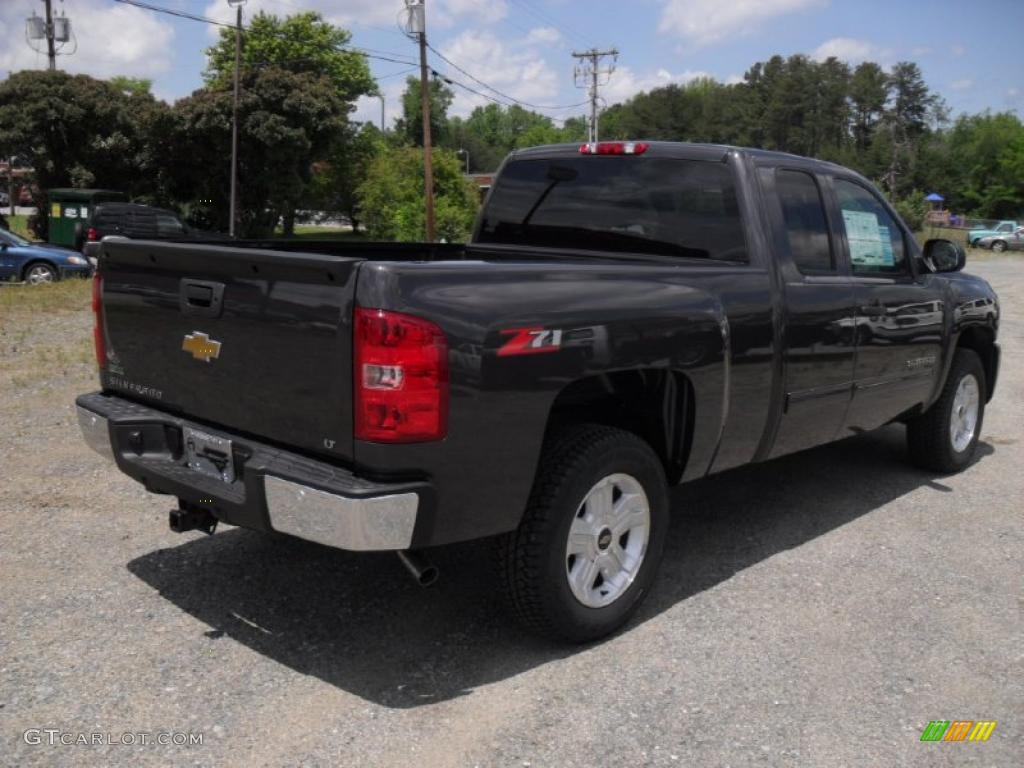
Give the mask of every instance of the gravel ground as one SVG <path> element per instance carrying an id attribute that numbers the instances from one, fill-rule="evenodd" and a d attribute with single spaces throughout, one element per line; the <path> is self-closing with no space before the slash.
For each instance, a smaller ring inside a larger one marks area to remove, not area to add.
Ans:
<path id="1" fill-rule="evenodd" d="M 987 258 L 971 265 L 1000 291 L 1004 312 L 1002 378 L 985 420 L 980 460 L 961 475 L 940 478 L 908 467 L 898 427 L 688 485 L 674 493 L 676 513 L 659 582 L 638 617 L 616 638 L 585 648 L 554 647 L 521 634 L 499 610 L 485 548 L 462 546 L 438 553 L 443 580 L 429 591 L 418 588 L 391 555 L 359 556 L 230 528 L 211 537 L 167 531 L 167 498 L 149 495 L 83 446 L 73 416 L 73 395 L 95 388 L 95 376 L 81 351 L 91 329 L 86 293 L 51 310 L 44 323 L 0 303 L 2 492 L 0 496 L 0 764 L 11 765 L 673 766 L 1020 766 L 1024 755 L 1021 597 L 1024 392 L 1024 259 Z M 920 743 L 920 734 L 930 720 L 998 720 L 987 743 Z M 27 744 L 22 733 L 31 728 L 100 735 L 115 742 L 89 745 Z M 202 745 L 123 745 L 123 734 L 202 733 Z"/>

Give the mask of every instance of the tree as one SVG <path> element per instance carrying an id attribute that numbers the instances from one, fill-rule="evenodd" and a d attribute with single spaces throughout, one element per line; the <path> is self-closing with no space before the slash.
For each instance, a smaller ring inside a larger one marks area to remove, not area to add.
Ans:
<path id="1" fill-rule="evenodd" d="M 402 95 L 403 116 L 396 121 L 395 132 L 405 143 L 419 147 L 423 147 L 422 91 L 419 77 L 409 76 L 406 81 L 406 88 Z M 454 98 L 454 92 L 440 78 L 432 78 L 429 85 L 430 99 L 430 123 L 433 145 L 444 146 L 448 137 L 447 133 L 448 123 L 447 112 Z"/>
<path id="2" fill-rule="evenodd" d="M 113 87 L 125 95 L 130 96 L 151 96 L 152 80 L 147 78 L 138 78 L 119 75 L 110 78 L 108 82 Z"/>
<path id="3" fill-rule="evenodd" d="M 108 188 L 123 191 L 131 197 L 146 196 L 152 199 L 165 199 L 148 141 L 153 128 L 166 114 L 168 107 L 140 89 L 124 89 L 85 75 L 71 75 L 61 71 L 23 71 L 14 74 L 0 84 L 0 149 L 6 157 L 15 153 L 31 165 L 39 193 L 35 201 L 38 213 L 32 225 L 38 235 L 45 236 L 49 211 L 45 197 L 48 189 L 67 186 Z"/>
<path id="4" fill-rule="evenodd" d="M 247 71 L 268 67 L 273 67 L 297 74 L 307 74 L 328 79 L 341 100 L 350 104 L 360 97 L 376 92 L 376 85 L 370 73 L 365 56 L 347 49 L 351 39 L 351 32 L 326 22 L 317 12 L 302 12 L 282 19 L 274 15 L 260 12 L 253 17 L 242 37 L 241 56 L 242 68 Z M 217 90 L 231 89 L 233 81 L 235 54 L 235 33 L 233 29 L 221 28 L 217 44 L 208 50 L 208 64 L 204 76 L 207 87 Z"/>
<path id="5" fill-rule="evenodd" d="M 850 82 L 849 93 L 852 115 L 852 130 L 855 146 L 858 152 L 866 152 L 873 138 L 875 130 L 882 116 L 888 97 L 889 80 L 880 66 L 872 62 L 862 62 L 854 71 Z"/>
<path id="6" fill-rule="evenodd" d="M 326 159 L 316 170 L 307 192 L 307 200 L 311 208 L 327 212 L 339 212 L 350 220 L 355 231 L 359 231 L 361 220 L 359 209 L 358 187 L 367 179 L 370 166 L 375 158 L 386 150 L 386 143 L 380 131 L 369 122 L 358 128 L 350 126 L 343 137 L 336 141 Z"/>
<path id="7" fill-rule="evenodd" d="M 362 219 L 372 239 L 423 241 L 425 229 L 425 207 L 423 149 L 406 147 L 389 150 L 380 154 L 370 163 L 366 179 L 358 190 Z M 437 236 L 451 243 L 468 240 L 479 204 L 479 195 L 476 186 L 464 177 L 461 161 L 453 151 L 435 149 L 433 156 Z"/>
<path id="8" fill-rule="evenodd" d="M 927 131 L 927 118 L 935 101 L 928 88 L 917 65 L 912 62 L 899 62 L 893 68 L 888 80 L 890 102 L 883 118 L 889 130 L 890 162 L 886 177 L 890 195 L 898 196 L 897 184 L 899 177 L 913 157 L 916 142 Z"/>
<path id="9" fill-rule="evenodd" d="M 303 195 L 314 162 L 326 157 L 333 140 L 347 129 L 347 107 L 328 78 L 269 67 L 245 73 L 239 109 L 239 185 L 240 231 L 246 236 L 267 236 L 281 217 L 294 210 Z M 180 200 L 213 201 L 195 206 L 211 225 L 227 230 L 232 112 L 232 93 L 223 90 L 202 89 L 175 104 L 166 146 L 167 172 L 173 179 L 174 191 Z"/>

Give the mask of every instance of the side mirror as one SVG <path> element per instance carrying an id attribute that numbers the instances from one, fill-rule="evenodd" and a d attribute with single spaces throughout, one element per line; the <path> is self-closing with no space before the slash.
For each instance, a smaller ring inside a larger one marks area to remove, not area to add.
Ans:
<path id="1" fill-rule="evenodd" d="M 924 244 L 923 253 L 924 260 L 929 263 L 934 271 L 939 273 L 954 272 L 962 270 L 966 263 L 966 254 L 964 248 L 950 240 L 942 239 L 930 239 Z"/>

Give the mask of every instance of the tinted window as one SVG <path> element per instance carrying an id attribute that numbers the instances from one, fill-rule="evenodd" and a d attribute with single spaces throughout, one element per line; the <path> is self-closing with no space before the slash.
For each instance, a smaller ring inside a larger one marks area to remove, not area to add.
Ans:
<path id="1" fill-rule="evenodd" d="M 515 161 L 507 165 L 492 193 L 482 219 L 478 242 L 644 253 L 742 261 L 747 259 L 733 176 L 724 163 L 662 159 L 651 157 L 582 157 Z"/>
<path id="2" fill-rule="evenodd" d="M 882 276 L 906 273 L 906 255 L 901 229 L 876 196 L 860 185 L 841 179 L 836 179 L 835 188 L 844 226 L 854 274 L 873 276 Z"/>
<path id="3" fill-rule="evenodd" d="M 834 259 L 832 254 L 827 221 L 820 191 L 813 177 L 808 173 L 781 169 L 777 174 L 776 187 L 782 207 L 791 254 L 800 272 L 834 271 Z"/>

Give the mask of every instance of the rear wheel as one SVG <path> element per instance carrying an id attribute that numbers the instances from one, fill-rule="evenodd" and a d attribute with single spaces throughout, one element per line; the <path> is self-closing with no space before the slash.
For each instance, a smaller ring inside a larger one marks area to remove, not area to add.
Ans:
<path id="1" fill-rule="evenodd" d="M 51 265 L 41 262 L 36 262 L 28 265 L 24 271 L 23 278 L 25 282 L 33 285 L 37 284 L 50 283 L 55 282 L 58 278 L 56 270 Z"/>
<path id="2" fill-rule="evenodd" d="M 499 563 L 514 613 L 529 629 L 562 641 L 585 642 L 610 634 L 628 620 L 649 590 L 662 554 L 668 521 L 667 487 L 661 462 L 648 444 L 630 432 L 604 426 L 582 425 L 559 432 L 547 443 L 524 518 L 519 528 L 499 541 Z"/>
<path id="3" fill-rule="evenodd" d="M 957 349 L 941 398 L 926 412 L 907 423 L 908 445 L 911 457 L 919 466 L 929 470 L 946 473 L 958 472 L 967 466 L 973 458 L 982 428 L 985 404 L 986 379 L 984 369 L 977 354 L 971 349 Z"/>
<path id="4" fill-rule="evenodd" d="M 1003 252 L 1007 250 L 1007 243 L 1001 240 L 993 241 L 992 250 L 998 252 Z"/>

